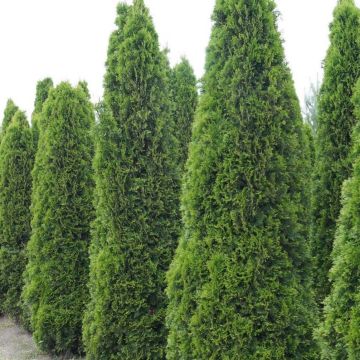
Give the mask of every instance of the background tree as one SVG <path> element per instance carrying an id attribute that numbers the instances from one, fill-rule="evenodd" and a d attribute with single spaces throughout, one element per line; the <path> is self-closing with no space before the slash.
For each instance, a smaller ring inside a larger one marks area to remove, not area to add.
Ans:
<path id="1" fill-rule="evenodd" d="M 7 102 L 4 112 L 4 114 L 1 127 L 1 133 L 3 134 L 10 123 L 12 119 L 15 114 L 19 109 L 15 104 L 12 99 L 9 99 Z M 0 139 L 1 141 L 1 136 Z"/>
<path id="2" fill-rule="evenodd" d="M 88 359 L 163 359 L 166 341 L 165 316 L 166 298 L 165 291 L 165 275 L 174 252 L 178 235 L 178 178 L 174 159 L 176 155 L 171 134 L 172 125 L 168 92 L 168 62 L 159 48 L 158 38 L 148 11 L 141 0 L 135 0 L 133 6 L 119 5 L 116 23 L 118 27 L 110 37 L 105 84 L 105 103 L 100 108 L 95 161 L 96 181 L 96 212 L 91 249 L 90 291 L 91 299 L 84 321 L 84 337 Z"/>
<path id="3" fill-rule="evenodd" d="M 317 79 L 316 83 L 311 83 L 309 90 L 305 97 L 305 104 L 304 117 L 305 123 L 309 125 L 312 131 L 313 136 L 316 135 L 318 126 L 318 101 L 320 89 L 320 84 L 318 80 Z"/>
<path id="4" fill-rule="evenodd" d="M 349 159 L 349 151 L 351 147 L 351 135 L 353 127 L 356 121 L 354 113 L 354 107 L 351 101 L 354 86 L 360 75 L 360 11 L 354 4 L 353 0 L 341 0 L 334 12 L 334 19 L 330 27 L 331 31 L 330 38 L 331 44 L 325 60 L 325 74 L 319 97 L 318 132 L 316 139 L 316 156 L 313 207 L 312 244 L 315 263 L 314 281 L 318 301 L 320 305 L 330 290 L 330 283 L 328 279 L 328 275 L 331 264 L 331 254 L 335 232 L 336 223 L 341 207 L 340 199 L 341 195 L 341 188 L 343 181 L 349 177 L 351 168 L 351 163 Z"/>
<path id="5" fill-rule="evenodd" d="M 0 148 L 0 305 L 1 311 L 16 320 L 22 320 L 20 301 L 20 297 L 23 284 L 23 280 L 22 276 L 25 269 L 25 247 L 30 237 L 30 223 L 31 217 L 30 212 L 31 190 L 31 173 L 34 155 L 32 134 L 27 119 L 23 112 L 17 111 L 11 122 L 7 124 L 6 133 L 3 135 Z"/>
<path id="6" fill-rule="evenodd" d="M 37 83 L 36 91 L 36 95 L 34 105 L 34 110 L 32 116 L 32 126 L 35 149 L 37 149 L 37 147 L 39 136 L 39 120 L 42 111 L 43 105 L 48 97 L 50 91 L 53 87 L 53 82 L 51 78 L 45 78 Z"/>
<path id="7" fill-rule="evenodd" d="M 182 197 L 183 221 L 183 234 L 168 276 L 168 294 L 170 301 L 167 318 L 169 330 L 167 359 L 317 359 L 316 347 L 312 339 L 312 327 L 314 323 L 314 302 L 311 295 L 310 265 L 306 226 L 309 218 L 306 207 L 309 201 L 308 192 L 305 188 L 309 163 L 308 152 L 303 151 L 307 141 L 304 132 L 300 109 L 289 70 L 286 64 L 281 39 L 276 27 L 275 3 L 267 0 L 245 1 L 217 0 L 213 16 L 214 25 L 207 53 L 206 72 L 203 81 L 204 87 L 194 127 Z"/>
<path id="8" fill-rule="evenodd" d="M 358 290 L 360 286 L 360 248 L 358 239 L 360 238 L 359 216 L 360 202 L 360 128 L 358 124 L 354 132 L 352 157 L 354 161 L 353 174 L 351 178 L 344 183 L 341 215 L 339 220 L 331 259 L 333 265 L 330 274 L 332 285 L 330 294 L 325 301 L 324 320 L 317 334 L 320 339 L 323 359 L 344 359 L 355 360 L 360 358 L 360 298 Z M 360 80 L 356 87 L 356 91 L 354 97 L 356 119 L 360 119 Z"/>
<path id="9" fill-rule="evenodd" d="M 88 292 L 86 284 L 88 279 L 88 249 L 90 233 L 90 223 L 93 218 L 92 196 L 93 190 L 92 167 L 93 146 L 91 133 L 94 120 L 93 108 L 81 86 L 74 89 L 67 83 L 62 83 L 50 92 L 48 99 L 44 105 L 39 124 L 40 135 L 33 173 L 34 183 L 32 202 L 32 235 L 27 248 L 29 260 L 27 267 L 25 281 L 24 298 L 31 311 L 31 324 L 35 339 L 41 349 L 54 353 L 78 353 L 82 351 L 81 330 L 84 307 L 88 299 Z"/>
<path id="10" fill-rule="evenodd" d="M 183 58 L 180 63 L 175 66 L 171 72 L 170 84 L 171 88 L 172 112 L 172 116 L 174 120 L 174 133 L 175 137 L 178 142 L 179 150 L 178 154 L 179 158 L 178 162 L 182 171 L 188 156 L 188 148 L 191 138 L 192 127 L 196 108 L 198 102 L 197 81 L 192 68 L 187 59 Z"/>

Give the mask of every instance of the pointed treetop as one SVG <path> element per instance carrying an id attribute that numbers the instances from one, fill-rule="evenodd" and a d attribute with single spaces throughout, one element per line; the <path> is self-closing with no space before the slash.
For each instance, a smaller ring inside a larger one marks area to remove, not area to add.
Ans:
<path id="1" fill-rule="evenodd" d="M 43 80 L 39 81 L 38 82 L 36 88 L 36 95 L 34 105 L 34 113 L 39 113 L 42 111 L 42 107 L 48 96 L 50 89 L 53 88 L 53 82 L 51 78 L 44 78 Z"/>
<path id="2" fill-rule="evenodd" d="M 13 117 L 12 121 L 9 127 L 12 126 L 24 127 L 28 128 L 29 126 L 29 125 L 25 112 L 18 110 Z"/>
<path id="3" fill-rule="evenodd" d="M 2 131 L 4 132 L 9 125 L 12 119 L 15 114 L 19 109 L 15 104 L 12 99 L 9 99 L 7 102 L 6 107 L 4 111 L 4 115 L 2 123 Z"/>
<path id="4" fill-rule="evenodd" d="M 78 85 L 77 87 L 83 91 L 86 95 L 89 100 L 91 98 L 90 93 L 88 87 L 88 83 L 85 81 L 79 81 Z"/>

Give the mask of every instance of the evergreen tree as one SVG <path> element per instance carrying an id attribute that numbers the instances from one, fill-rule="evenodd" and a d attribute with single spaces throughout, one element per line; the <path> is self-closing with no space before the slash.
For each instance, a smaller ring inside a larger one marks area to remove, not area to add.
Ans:
<path id="1" fill-rule="evenodd" d="M 330 289 L 330 283 L 328 279 L 328 275 L 331 264 L 331 254 L 335 232 L 336 223 L 341 207 L 341 188 L 343 181 L 349 177 L 351 166 L 349 159 L 349 153 L 352 128 L 355 123 L 354 107 L 351 101 L 354 86 L 360 75 L 360 11 L 354 4 L 353 0 L 341 0 L 335 10 L 330 37 L 331 44 L 325 60 L 325 70 L 324 79 L 320 92 L 318 115 L 318 132 L 316 140 L 316 157 L 313 206 L 312 245 L 315 263 L 314 281 L 317 295 L 317 300 L 321 304 Z"/>
<path id="2" fill-rule="evenodd" d="M 7 102 L 4 112 L 4 114 L 2 123 L 1 128 L 2 134 L 4 133 L 6 129 L 9 125 L 12 119 L 15 114 L 19 109 L 11 99 L 10 98 Z"/>
<path id="3" fill-rule="evenodd" d="M 158 38 L 148 11 L 141 0 L 135 0 L 133 6 L 119 5 L 116 23 L 119 28 L 111 35 L 105 80 L 105 103 L 100 107 L 95 162 L 96 196 L 96 220 L 94 224 L 91 249 L 90 284 L 91 299 L 84 321 L 84 337 L 88 359 L 163 359 L 166 345 L 165 312 L 166 303 L 165 286 L 165 275 L 174 252 L 178 235 L 178 178 L 173 158 L 176 152 L 169 132 L 172 127 L 168 94 L 167 63 L 163 53 L 159 49 Z"/>
<path id="4" fill-rule="evenodd" d="M 32 116 L 32 126 L 35 148 L 37 150 L 37 146 L 39 137 L 39 126 L 38 122 L 42 111 L 43 105 L 48 97 L 50 91 L 53 87 L 53 82 L 51 78 L 46 78 L 37 83 L 35 101 L 34 106 L 34 110 Z"/>
<path id="5" fill-rule="evenodd" d="M 323 359 L 343 359 L 356 360 L 360 358 L 360 296 L 359 292 L 360 284 L 360 248 L 359 244 L 360 232 L 359 222 L 360 200 L 360 126 L 357 124 L 353 136 L 353 146 L 352 157 L 354 161 L 352 178 L 344 182 L 343 189 L 342 209 L 338 223 L 331 260 L 333 265 L 330 274 L 332 285 L 330 294 L 325 301 L 324 320 L 317 334 L 320 339 Z M 360 120 L 360 80 L 357 84 L 354 99 L 356 117 Z"/>
<path id="6" fill-rule="evenodd" d="M 25 246 L 29 239 L 30 235 L 30 228 L 31 172 L 33 165 L 33 160 L 34 156 L 32 134 L 27 120 L 23 112 L 17 111 L 7 129 L 2 139 L 0 149 L 0 307 L 2 312 L 17 320 L 21 320 L 22 318 L 20 303 L 20 297 L 23 283 L 22 276 L 25 269 Z"/>
<path id="7" fill-rule="evenodd" d="M 197 85 L 197 81 L 192 68 L 188 61 L 184 57 L 181 62 L 175 66 L 171 73 L 170 82 L 171 86 L 172 116 L 174 120 L 174 134 L 179 146 L 178 159 L 178 163 L 181 170 L 183 168 L 188 156 L 188 146 L 190 142 L 193 121 L 198 100 Z"/>
<path id="8" fill-rule="evenodd" d="M 309 193 L 305 188 L 308 174 L 309 160 L 301 113 L 290 72 L 286 64 L 281 39 L 276 27 L 275 3 L 269 0 L 217 0 L 213 16 L 214 24 L 207 54 L 206 73 L 203 80 L 203 91 L 194 125 L 182 196 L 182 205 L 184 226 L 180 243 L 168 274 L 168 288 L 169 304 L 167 316 L 169 330 L 167 359 L 277 359 L 317 359 L 316 348 L 312 339 L 312 328 L 314 324 L 314 302 L 311 293 L 309 247 L 307 235 Z"/>
<path id="9" fill-rule="evenodd" d="M 83 311 L 88 299 L 88 292 L 86 284 L 88 279 L 88 249 L 90 233 L 90 223 L 93 217 L 92 194 L 93 194 L 92 163 L 93 149 L 91 132 L 94 121 L 93 108 L 81 86 L 74 89 L 67 83 L 62 83 L 49 93 L 49 97 L 44 105 L 39 123 L 40 135 L 33 173 L 32 218 L 32 234 L 27 248 L 28 256 L 23 297 L 31 312 L 31 325 L 35 339 L 41 349 L 54 353 L 78 353 L 82 351 L 81 331 Z"/>

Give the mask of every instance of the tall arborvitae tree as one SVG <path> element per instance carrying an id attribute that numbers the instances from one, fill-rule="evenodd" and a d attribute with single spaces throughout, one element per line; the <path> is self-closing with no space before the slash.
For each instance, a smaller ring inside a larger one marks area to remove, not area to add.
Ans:
<path id="1" fill-rule="evenodd" d="M 325 302 L 324 315 L 324 321 L 317 333 L 322 347 L 322 358 L 327 360 L 334 359 L 344 359 L 355 360 L 360 359 L 360 247 L 359 241 L 360 237 L 360 166 L 360 126 L 356 125 L 353 135 L 353 148 L 352 157 L 354 166 L 352 177 L 344 183 L 343 190 L 342 209 L 338 223 L 332 256 L 332 268 L 330 274 L 332 282 L 331 291 Z M 360 80 L 356 87 L 354 98 L 356 119 L 360 120 Z"/>
<path id="2" fill-rule="evenodd" d="M 188 155 L 188 148 L 191 138 L 192 127 L 196 108 L 198 100 L 197 85 L 197 81 L 192 68 L 188 61 L 184 57 L 181 62 L 174 67 L 171 72 L 170 87 L 171 85 L 172 115 L 174 122 L 174 134 L 179 146 L 178 155 L 178 164 L 182 170 L 187 159 Z"/>
<path id="3" fill-rule="evenodd" d="M 8 124 L 6 132 L 2 138 L 0 149 L 0 310 L 16 320 L 22 320 L 20 301 L 20 297 L 23 284 L 22 276 L 25 269 L 25 247 L 30 237 L 30 223 L 31 217 L 30 212 L 31 190 L 31 173 L 34 155 L 32 135 L 29 125 L 24 113 L 17 111 L 10 123 Z"/>
<path id="4" fill-rule="evenodd" d="M 91 131 L 94 121 L 93 108 L 81 86 L 74 89 L 67 83 L 63 83 L 51 91 L 42 111 L 39 124 L 40 135 L 33 173 L 32 218 L 32 234 L 27 248 L 29 261 L 26 269 L 25 286 L 23 297 L 30 308 L 31 316 L 31 326 L 36 340 L 40 348 L 53 353 L 78 353 L 82 351 L 81 329 L 83 312 L 88 299 L 87 281 L 88 277 L 88 247 L 90 239 L 90 223 L 93 218 L 92 196 L 93 192 L 92 164 L 93 148 Z"/>
<path id="5" fill-rule="evenodd" d="M 35 149 L 37 149 L 38 140 L 39 136 L 39 121 L 42 111 L 43 105 L 48 97 L 50 91 L 53 87 L 53 82 L 51 78 L 45 78 L 37 83 L 35 101 L 34 106 L 34 110 L 32 116 L 32 126 Z"/>
<path id="6" fill-rule="evenodd" d="M 318 130 L 316 144 L 316 156 L 313 206 L 312 245 L 315 262 L 315 276 L 314 280 L 318 302 L 321 304 L 325 296 L 329 293 L 330 285 L 328 274 L 331 264 L 331 259 L 330 255 L 332 250 L 336 223 L 340 210 L 341 187 L 344 180 L 349 177 L 351 167 L 349 159 L 350 139 L 353 126 L 355 122 L 354 107 L 351 101 L 354 86 L 360 75 L 360 11 L 354 4 L 353 0 L 341 0 L 335 10 L 330 37 L 331 44 L 325 60 L 325 70 L 324 79 L 320 92 L 318 115 Z"/>
<path id="7" fill-rule="evenodd" d="M 168 69 L 164 55 L 159 49 L 158 38 L 148 11 L 141 0 L 135 0 L 133 6 L 119 5 L 116 23 L 119 28 L 111 35 L 105 81 L 105 103 L 100 109 L 95 161 L 96 181 L 96 215 L 91 250 L 90 287 L 91 299 L 84 321 L 84 337 L 88 359 L 164 359 L 166 344 L 165 315 L 166 300 L 165 289 L 165 275 L 174 252 L 178 235 L 178 181 L 173 158 L 176 152 L 169 131 L 172 127 L 171 122 L 167 78 Z"/>
<path id="8" fill-rule="evenodd" d="M 19 109 L 11 99 L 10 98 L 7 102 L 4 112 L 4 114 L 1 126 L 1 132 L 3 135 L 6 129 L 9 125 L 12 119 L 15 114 Z M 0 138 L 1 140 L 1 136 Z"/>
<path id="9" fill-rule="evenodd" d="M 299 106 L 290 72 L 286 64 L 281 39 L 276 27 L 275 3 L 269 0 L 217 0 L 213 16 L 214 24 L 207 54 L 206 72 L 203 82 L 204 88 L 194 126 L 182 195 L 184 229 L 176 255 L 168 274 L 168 295 L 170 300 L 167 321 L 169 331 L 167 359 L 278 359 L 318 359 L 312 335 L 314 301 L 310 289 L 310 266 L 306 227 L 309 218 L 306 208 L 310 199 L 305 188 L 308 174 L 309 160 L 303 148 L 307 146 Z"/>

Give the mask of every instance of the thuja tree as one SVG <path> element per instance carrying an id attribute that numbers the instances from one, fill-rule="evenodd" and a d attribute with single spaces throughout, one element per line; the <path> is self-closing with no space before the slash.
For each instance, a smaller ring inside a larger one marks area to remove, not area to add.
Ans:
<path id="1" fill-rule="evenodd" d="M 105 80 L 105 103 L 99 109 L 99 124 L 96 131 L 97 135 L 95 163 L 96 179 L 96 214 L 91 249 L 90 287 L 91 299 L 84 321 L 84 337 L 88 359 L 163 359 L 166 345 L 165 314 L 166 299 L 165 290 L 165 276 L 176 245 L 178 232 L 178 182 L 173 157 L 176 152 L 169 131 L 171 127 L 167 78 L 168 68 L 164 55 L 159 49 L 158 39 L 150 16 L 142 0 L 135 0 L 133 6 L 119 5 L 117 21 L 118 29 L 111 35 Z"/>
<path id="2" fill-rule="evenodd" d="M 331 264 L 331 259 L 330 255 L 332 250 L 336 223 L 340 210 L 341 187 L 344 180 L 348 178 L 351 168 L 349 158 L 350 141 L 352 129 L 355 122 L 354 107 L 351 101 L 354 86 L 360 75 L 360 11 L 354 4 L 353 0 L 341 0 L 335 10 L 330 37 L 331 44 L 325 60 L 325 72 L 318 105 L 318 131 L 316 143 L 317 158 L 315 168 L 314 198 L 312 234 L 312 244 L 315 261 L 315 277 L 314 282 L 319 304 L 329 292 L 330 284 L 328 278 L 328 274 Z"/>
<path id="3" fill-rule="evenodd" d="M 42 111 L 39 125 L 40 135 L 33 173 L 32 218 L 32 234 L 27 249 L 29 257 L 25 275 L 25 285 L 23 297 L 30 310 L 31 324 L 35 339 L 41 349 L 54 353 L 78 353 L 82 351 L 81 330 L 84 307 L 88 299 L 87 281 L 88 277 L 88 249 L 90 233 L 90 226 L 93 216 L 92 196 L 93 192 L 92 163 L 93 149 L 91 132 L 94 121 L 93 108 L 81 86 L 73 89 L 69 83 L 63 83 L 51 91 Z"/>
<path id="4" fill-rule="evenodd" d="M 18 321 L 22 320 L 20 301 L 20 297 L 23 283 L 22 276 L 25 269 L 25 248 L 30 236 L 30 221 L 31 217 L 30 212 L 31 190 L 31 172 L 33 165 L 33 160 L 34 156 L 32 134 L 27 120 L 23 112 L 17 111 L 2 138 L 0 149 L 0 303 L 1 311 Z"/>
<path id="5" fill-rule="evenodd" d="M 10 98 L 7 102 L 4 112 L 4 114 L 1 126 L 1 130 L 2 134 L 6 131 L 6 129 L 9 125 L 12 119 L 15 114 L 19 109 L 11 99 Z M 1 136 L 0 138 L 1 140 Z"/>
<path id="6" fill-rule="evenodd" d="M 309 217 L 306 213 L 309 197 L 305 187 L 309 159 L 303 150 L 307 143 L 302 123 L 300 109 L 289 70 L 286 64 L 281 39 L 276 27 L 275 3 L 267 0 L 236 1 L 232 0 L 217 0 L 213 17 L 214 24 L 207 54 L 206 73 L 203 80 L 203 90 L 194 126 L 182 195 L 182 203 L 184 227 L 180 243 L 168 274 L 168 288 L 169 304 L 167 316 L 169 330 L 167 359 L 318 359 L 312 337 L 314 303 L 310 288 L 310 266 L 306 227 Z"/>
<path id="7" fill-rule="evenodd" d="M 172 115 L 174 122 L 174 133 L 175 137 L 178 142 L 178 164 L 182 170 L 188 155 L 188 146 L 190 142 L 193 121 L 198 100 L 197 83 L 193 70 L 187 59 L 183 58 L 180 63 L 175 66 L 172 70 L 170 83 L 171 89 L 172 111 Z"/>
<path id="8" fill-rule="evenodd" d="M 331 291 L 325 302 L 324 315 L 324 320 L 317 333 L 322 347 L 322 359 L 344 359 L 355 360 L 360 358 L 360 295 L 358 290 L 360 286 L 360 248 L 358 240 L 360 236 L 359 220 L 360 198 L 360 128 L 357 124 L 354 132 L 352 158 L 354 162 L 352 177 L 343 184 L 343 191 L 342 208 L 337 228 L 333 251 L 331 255 L 332 265 L 330 276 L 332 282 Z M 355 113 L 360 120 L 360 82 L 358 82 L 354 97 Z"/>
<path id="9" fill-rule="evenodd" d="M 53 82 L 51 78 L 45 78 L 37 83 L 36 90 L 36 95 L 34 105 L 34 110 L 32 116 L 32 127 L 35 147 L 36 150 L 37 146 L 39 137 L 39 121 L 44 103 L 48 97 L 50 91 L 53 87 Z"/>

